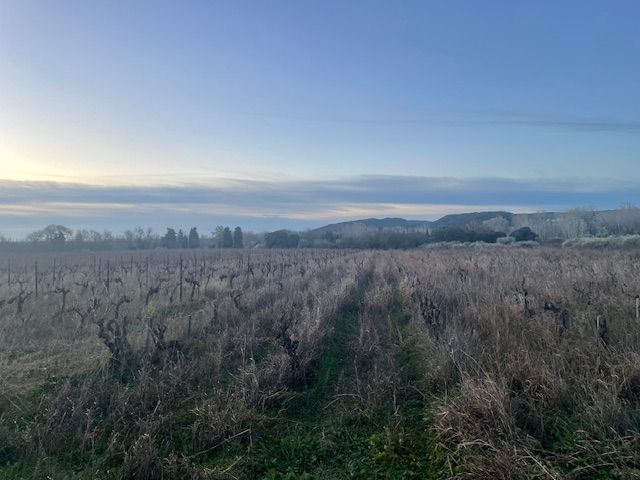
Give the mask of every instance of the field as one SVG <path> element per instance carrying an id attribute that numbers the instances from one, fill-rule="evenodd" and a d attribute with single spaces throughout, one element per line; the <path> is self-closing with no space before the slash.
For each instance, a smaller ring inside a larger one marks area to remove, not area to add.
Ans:
<path id="1" fill-rule="evenodd" d="M 636 251 L 603 251 L 550 248 L 462 248 L 449 250 L 381 251 L 285 250 L 218 250 L 166 251 L 0 257 L 0 478 L 7 479 L 512 479 L 640 479 L 640 254 Z"/>

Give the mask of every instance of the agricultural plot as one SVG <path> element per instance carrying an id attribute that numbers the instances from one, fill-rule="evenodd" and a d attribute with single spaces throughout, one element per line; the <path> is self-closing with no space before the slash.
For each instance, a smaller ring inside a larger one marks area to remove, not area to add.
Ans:
<path id="1" fill-rule="evenodd" d="M 640 478 L 640 255 L 634 252 L 579 251 L 555 249 L 466 248 L 453 250 L 377 251 L 289 250 L 283 251 L 210 250 L 206 251 L 19 256 L 0 259 L 0 479 L 255 479 L 430 479 L 549 479 Z"/>

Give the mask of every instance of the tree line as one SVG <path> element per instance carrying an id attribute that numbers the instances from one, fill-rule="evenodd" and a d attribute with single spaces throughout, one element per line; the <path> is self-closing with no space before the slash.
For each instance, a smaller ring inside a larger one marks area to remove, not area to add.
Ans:
<path id="1" fill-rule="evenodd" d="M 414 248 L 429 244 L 446 243 L 474 243 L 479 242 L 493 244 L 500 242 L 508 243 L 513 242 L 529 242 L 538 240 L 539 236 L 528 227 L 522 227 L 514 230 L 508 234 L 504 232 L 483 228 L 472 228 L 450 227 L 435 230 L 431 232 L 401 232 L 384 230 L 353 236 L 341 236 L 331 232 L 325 232 L 321 236 L 305 234 L 299 239 L 299 247 L 326 248 L 383 249 L 407 249 Z M 278 239 L 279 246 L 283 249 L 287 236 L 282 239 Z M 265 234 L 265 244 L 267 244 Z"/>
<path id="2" fill-rule="evenodd" d="M 90 251 L 167 249 L 234 248 L 322 248 L 385 249 L 408 249 L 436 243 L 503 243 L 541 241 L 545 243 L 554 243 L 550 239 L 546 239 L 527 226 L 518 228 L 508 233 L 481 226 L 471 227 L 448 227 L 425 232 L 403 232 L 383 230 L 355 235 L 341 235 L 334 232 L 325 232 L 321 234 L 312 231 L 302 232 L 295 232 L 284 229 L 260 234 L 245 232 L 238 225 L 233 229 L 227 226 L 218 225 L 209 235 L 200 235 L 196 226 L 186 230 L 168 227 L 164 235 L 157 235 L 151 228 L 144 229 L 140 227 L 125 231 L 122 235 L 115 235 L 108 231 L 99 232 L 94 230 L 81 229 L 74 231 L 66 226 L 53 224 L 27 235 L 26 240 L 12 241 L 0 237 L 0 251 L 26 252 L 47 250 L 56 251 Z"/>
<path id="3" fill-rule="evenodd" d="M 488 229 L 446 228 L 427 233 L 382 231 L 355 236 L 342 236 L 329 232 L 319 236 L 311 232 L 298 233 L 287 230 L 279 230 L 262 234 L 246 233 L 237 225 L 232 231 L 231 227 L 219 225 L 208 235 L 200 235 L 196 226 L 186 230 L 168 227 L 164 235 L 158 235 L 150 228 L 144 229 L 140 227 L 125 231 L 122 235 L 115 235 L 108 231 L 99 232 L 94 230 L 81 229 L 74 231 L 66 226 L 53 224 L 31 233 L 23 241 L 11 241 L 0 237 L 0 251 L 20 251 L 24 252 L 48 250 L 57 251 L 146 250 L 160 248 L 171 249 L 230 248 L 241 249 L 246 247 L 283 248 L 349 248 L 372 249 L 404 249 L 418 247 L 425 244 L 454 242 L 465 243 L 481 242 L 490 243 L 506 240 L 519 242 L 537 240 L 539 236 L 528 227 L 523 227 L 508 234 Z"/>
<path id="4" fill-rule="evenodd" d="M 229 227 L 217 226 L 214 232 L 214 237 L 216 241 L 216 246 L 219 248 L 244 248 L 243 233 L 240 227 L 236 227 L 232 233 Z"/>
<path id="5" fill-rule="evenodd" d="M 119 235 L 114 234 L 108 230 L 101 231 L 84 229 L 73 230 L 63 225 L 52 224 L 30 233 L 22 240 L 12 240 L 0 235 L 0 251 L 20 251 L 24 252 L 48 250 L 55 251 L 80 251 L 87 250 L 91 251 L 112 250 L 143 250 L 161 248 L 173 249 L 218 248 L 245 248 L 245 234 L 238 225 L 233 231 L 228 227 L 218 225 L 210 235 L 201 235 L 195 226 L 187 230 L 168 227 L 164 235 L 157 234 L 150 228 L 144 229 L 140 227 L 127 230 Z M 248 233 L 251 247 L 259 243 L 259 237 L 252 233 Z"/>

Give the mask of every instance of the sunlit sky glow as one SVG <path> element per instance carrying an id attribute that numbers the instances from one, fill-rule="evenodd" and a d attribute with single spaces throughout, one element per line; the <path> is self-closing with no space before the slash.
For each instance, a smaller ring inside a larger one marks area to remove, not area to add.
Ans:
<path id="1" fill-rule="evenodd" d="M 529 211 L 591 205 L 603 208 L 640 200 L 640 5 L 637 1 L 443 2 L 220 1 L 150 2 L 0 0 L 0 181 L 0 233 L 16 235 L 54 221 L 77 227 L 123 229 L 140 225 L 158 228 L 196 224 L 206 231 L 222 221 L 260 230 L 280 227 L 305 228 L 363 216 L 399 216 L 431 219 L 447 213 L 491 208 Z M 514 195 L 509 182 L 525 193 Z"/>

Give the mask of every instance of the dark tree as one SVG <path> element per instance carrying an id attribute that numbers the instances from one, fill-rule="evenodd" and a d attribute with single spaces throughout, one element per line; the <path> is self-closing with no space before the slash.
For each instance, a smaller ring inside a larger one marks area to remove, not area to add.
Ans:
<path id="1" fill-rule="evenodd" d="M 506 237 L 506 234 L 504 232 L 500 232 L 488 230 L 475 231 L 475 241 L 489 243 L 496 243 L 498 238 Z"/>
<path id="2" fill-rule="evenodd" d="M 26 238 L 29 240 L 35 242 L 39 242 L 43 241 L 48 243 L 51 249 L 63 249 L 66 241 L 72 239 L 73 231 L 67 227 L 60 225 L 51 224 L 41 230 L 32 233 Z"/>
<path id="3" fill-rule="evenodd" d="M 179 248 L 187 248 L 188 246 L 188 238 L 182 230 L 181 229 L 178 231 L 177 238 L 177 244 Z"/>
<path id="4" fill-rule="evenodd" d="M 225 248 L 232 248 L 233 246 L 233 239 L 231 231 L 229 227 L 225 227 L 222 234 L 222 247 Z"/>
<path id="5" fill-rule="evenodd" d="M 267 248 L 294 248 L 298 246 L 300 241 L 299 235 L 285 230 L 281 230 L 265 234 L 264 238 Z"/>
<path id="6" fill-rule="evenodd" d="M 234 229 L 233 236 L 233 248 L 244 248 L 243 241 L 243 233 L 240 227 L 238 226 Z"/>
<path id="7" fill-rule="evenodd" d="M 218 225 L 213 232 L 217 248 L 223 248 L 224 231 L 224 227 L 220 225 Z"/>
<path id="8" fill-rule="evenodd" d="M 452 227 L 450 228 L 445 228 L 434 231 L 432 235 L 433 241 L 438 242 L 470 242 L 474 241 L 474 236 L 473 232 L 459 227 Z"/>
<path id="9" fill-rule="evenodd" d="M 177 238 L 175 230 L 172 228 L 167 228 L 167 232 L 163 238 L 162 239 L 162 243 L 164 247 L 172 249 L 177 247 Z"/>
<path id="10" fill-rule="evenodd" d="M 190 230 L 188 238 L 188 247 L 191 248 L 199 248 L 200 246 L 200 242 L 199 235 L 197 231 L 196 227 L 192 227 Z"/>
<path id="11" fill-rule="evenodd" d="M 534 241 L 538 239 L 538 235 L 534 232 L 528 227 L 523 227 L 511 232 L 510 236 L 514 238 L 517 242 L 526 241 Z"/>

